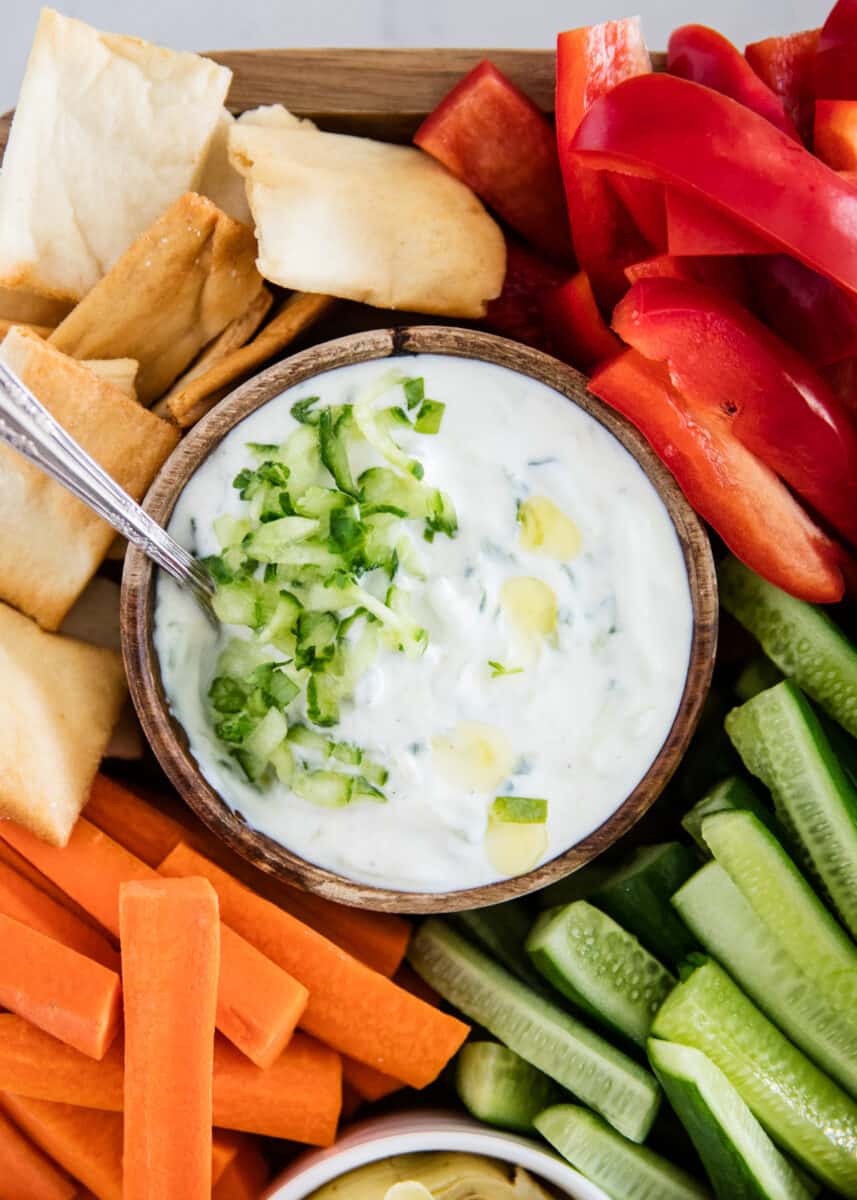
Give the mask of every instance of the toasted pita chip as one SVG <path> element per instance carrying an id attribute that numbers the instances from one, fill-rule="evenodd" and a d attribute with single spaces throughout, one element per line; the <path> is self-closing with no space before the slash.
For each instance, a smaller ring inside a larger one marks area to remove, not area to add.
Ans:
<path id="1" fill-rule="evenodd" d="M 53 845 L 65 845 L 86 798 L 126 696 L 126 683 L 119 653 L 41 630 L 33 620 L 0 603 L 0 700 L 5 715 L 0 730 L 0 815 L 22 825 Z"/>
<path id="2" fill-rule="evenodd" d="M 139 400 L 146 406 L 163 394 L 200 351 L 234 319 L 243 314 L 264 285 L 255 265 L 256 244 L 252 230 L 224 215 L 209 199 L 189 192 L 173 204 L 148 231 L 139 237 L 109 272 L 54 331 L 49 343 L 78 359 L 133 358 L 141 364 L 136 384 Z"/>
<path id="3" fill-rule="evenodd" d="M 177 381 L 156 407 L 158 414 L 163 416 L 172 415 L 168 405 L 172 397 L 182 391 L 194 380 L 206 374 L 211 367 L 245 345 L 255 334 L 267 315 L 273 302 L 273 295 L 267 288 L 263 288 L 242 315 L 231 322 L 216 339 L 205 348 L 188 371 Z"/>
<path id="4" fill-rule="evenodd" d="M 244 175 L 259 242 L 259 269 L 266 278 L 289 289 L 344 297 L 382 307 L 461 317 L 479 317 L 485 313 L 486 302 L 500 294 L 505 271 L 505 245 L 502 233 L 471 190 L 419 149 L 302 128 L 273 128 L 240 121 L 230 129 L 230 161 Z"/>
<path id="5" fill-rule="evenodd" d="M 53 300 L 24 291 L 0 287 L 0 320 L 31 326 L 54 328 L 68 313 L 72 305 L 67 302 Z"/>
<path id="6" fill-rule="evenodd" d="M 253 341 L 214 362 L 201 374 L 170 394 L 168 406 L 173 419 L 184 429 L 196 423 L 236 382 L 250 374 L 295 340 L 302 332 L 328 313 L 335 303 L 332 297 L 297 293 L 284 300 L 276 314 Z"/>
<path id="7" fill-rule="evenodd" d="M 231 71 L 199 56 L 162 49 L 134 38 L 102 33 L 84 23 L 44 9 L 38 25 L 7 146 L 0 186 L 0 284 L 23 288 L 61 300 L 77 300 L 86 294 L 145 229 L 177 198 L 197 184 L 231 79 Z"/>
<path id="8" fill-rule="evenodd" d="M 116 359 L 89 359 L 83 360 L 84 365 L 94 372 L 101 378 L 111 383 L 132 400 L 137 400 L 136 385 L 136 379 L 140 365 L 135 359 L 125 358 Z"/>
<path id="9" fill-rule="evenodd" d="M 114 538 L 114 531 L 78 500 L 11 449 L 0 447 L 0 596 L 32 616 L 46 629 L 56 629 L 95 571 Z M 15 328 L 7 336 L 0 348 L 0 356 L 72 435 L 135 499 L 141 498 L 159 468 L 179 440 L 177 430 L 136 404 L 85 366 L 70 359 L 31 333 Z"/>
<path id="10" fill-rule="evenodd" d="M 0 342 L 10 330 L 16 327 L 20 327 L 28 330 L 43 338 L 48 338 L 53 331 L 53 327 L 35 325 L 17 320 L 8 320 L 0 317 Z"/>

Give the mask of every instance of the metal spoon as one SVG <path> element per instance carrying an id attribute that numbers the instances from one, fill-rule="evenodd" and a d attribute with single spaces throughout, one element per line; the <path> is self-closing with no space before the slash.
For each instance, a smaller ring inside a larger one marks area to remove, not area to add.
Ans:
<path id="1" fill-rule="evenodd" d="M 180 545 L 133 500 L 63 428 L 8 367 L 0 361 L 0 441 L 11 447 L 63 486 L 192 593 L 210 620 L 217 624 L 211 601 L 215 591 L 215 583 L 207 568 Z"/>

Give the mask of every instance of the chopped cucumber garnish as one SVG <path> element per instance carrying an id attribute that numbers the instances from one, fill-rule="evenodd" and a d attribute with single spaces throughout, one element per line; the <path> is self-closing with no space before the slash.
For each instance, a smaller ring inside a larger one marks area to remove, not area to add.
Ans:
<path id="1" fill-rule="evenodd" d="M 433 435 L 439 432 L 445 408 L 443 403 L 431 400 L 425 400 L 419 410 L 414 425 L 415 430 L 420 433 Z"/>
<path id="2" fill-rule="evenodd" d="M 457 1064 L 456 1087 L 461 1100 L 474 1117 L 498 1127 L 523 1132 L 531 1132 L 534 1118 L 561 1095 L 560 1090 L 550 1078 L 508 1048 L 497 1043 L 481 1041 L 467 1043 L 459 1054 Z"/>
<path id="3" fill-rule="evenodd" d="M 541 824 L 547 821 L 548 802 L 544 799 L 510 795 L 496 797 L 491 808 L 491 815 L 499 822 L 521 824 Z"/>

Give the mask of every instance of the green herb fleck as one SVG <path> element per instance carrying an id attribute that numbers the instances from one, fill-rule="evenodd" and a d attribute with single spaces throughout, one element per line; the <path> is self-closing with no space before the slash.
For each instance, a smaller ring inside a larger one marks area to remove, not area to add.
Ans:
<path id="1" fill-rule="evenodd" d="M 523 673 L 524 668 L 520 667 L 508 668 L 501 663 L 493 660 L 488 660 L 488 666 L 491 668 L 492 678 Z"/>
<path id="2" fill-rule="evenodd" d="M 403 380 L 402 385 L 406 400 L 408 409 L 412 410 L 422 403 L 424 399 L 424 377 L 415 377 Z"/>

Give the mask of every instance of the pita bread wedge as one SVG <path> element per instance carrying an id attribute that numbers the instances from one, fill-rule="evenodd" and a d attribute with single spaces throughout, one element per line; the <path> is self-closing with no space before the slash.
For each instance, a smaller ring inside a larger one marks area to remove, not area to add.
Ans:
<path id="1" fill-rule="evenodd" d="M 32 326 L 54 328 L 70 311 L 71 306 L 68 302 L 51 300 L 25 291 L 0 287 L 0 320 Z"/>
<path id="2" fill-rule="evenodd" d="M 487 301 L 500 294 L 505 271 L 505 245 L 502 232 L 471 191 L 421 150 L 300 127 L 271 127 L 241 120 L 230 128 L 230 161 L 244 175 L 259 242 L 258 268 L 267 279 L 287 288 L 351 299 L 382 307 L 461 317 L 483 316 Z"/>
<path id="3" fill-rule="evenodd" d="M 128 358 L 118 358 L 116 359 L 88 359 L 83 361 L 88 368 L 101 378 L 111 383 L 132 400 L 137 400 L 136 385 L 136 379 L 140 365 L 136 360 Z"/>
<path id="4" fill-rule="evenodd" d="M 136 238 L 178 197 L 197 184 L 231 79 L 231 71 L 195 54 L 173 52 L 133 38 L 99 32 L 86 24 L 45 8 L 38 25 L 9 138 L 0 185 L 0 284 L 71 302 L 84 296 Z"/>
<path id="5" fill-rule="evenodd" d="M 46 629 L 56 629 L 95 571 L 114 538 L 114 531 L 78 500 L 11 449 L 0 447 L 0 597 L 32 616 Z M 179 440 L 176 428 L 145 410 L 84 365 L 65 356 L 34 335 L 16 327 L 6 337 L 0 349 L 0 357 L 75 438 L 136 500 L 142 497 L 158 469 Z"/>
<path id="6" fill-rule="evenodd" d="M 54 845 L 65 845 L 75 822 L 88 797 L 89 790 L 125 699 L 126 687 L 121 658 L 118 652 L 42 631 L 31 619 L 0 603 L 0 700 L 5 714 L 0 731 L 0 817 L 13 820 Z"/>
<path id="7" fill-rule="evenodd" d="M 233 320 L 243 314 L 264 285 L 255 265 L 256 243 L 252 230 L 222 213 L 209 199 L 189 192 L 176 201 L 121 257 L 107 275 L 93 288 L 51 335 L 50 344 L 77 359 L 134 358 L 140 365 L 136 386 L 140 402 L 147 406 L 163 394 L 200 351 Z"/>
<path id="8" fill-rule="evenodd" d="M 0 342 L 12 327 L 22 327 L 36 334 L 41 337 L 48 338 L 53 331 L 53 327 L 41 326 L 23 322 L 19 320 L 8 320 L 0 317 Z"/>

